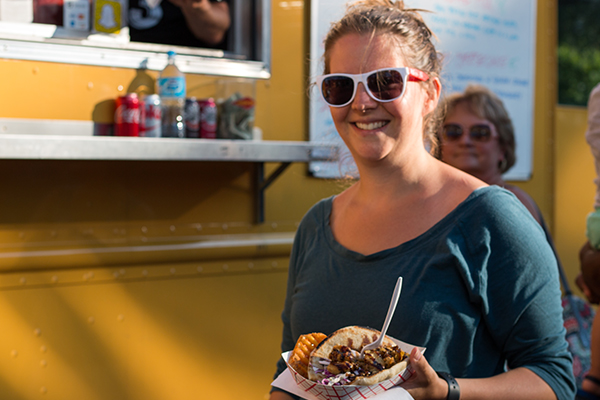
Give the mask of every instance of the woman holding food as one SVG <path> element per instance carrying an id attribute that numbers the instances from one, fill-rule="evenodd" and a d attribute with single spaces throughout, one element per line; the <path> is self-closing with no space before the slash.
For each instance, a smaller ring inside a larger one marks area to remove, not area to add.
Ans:
<path id="1" fill-rule="evenodd" d="M 290 260 L 287 295 L 282 315 L 283 327 L 282 350 L 291 351 L 300 335 L 315 331 L 329 334 L 350 324 L 381 329 L 397 277 L 403 276 L 402 294 L 387 334 L 405 342 L 428 348 L 423 356 L 416 348 L 410 355 L 411 378 L 402 385 L 414 399 L 573 399 L 575 389 L 562 319 L 557 263 L 540 227 L 514 195 L 499 187 L 489 185 L 434 158 L 436 125 L 433 119 L 441 91 L 441 59 L 430 40 L 432 35 L 417 11 L 405 8 L 403 1 L 365 0 L 350 5 L 344 17 L 333 25 L 325 40 L 324 73 L 316 82 L 330 109 L 337 130 L 351 152 L 360 173 L 360 180 L 340 194 L 320 201 L 304 217 L 297 232 Z M 271 400 L 292 399 L 291 395 L 273 387 Z M 284 361 L 279 360 L 277 375 L 286 369 Z M 455 376 L 457 384 L 442 372 Z"/>

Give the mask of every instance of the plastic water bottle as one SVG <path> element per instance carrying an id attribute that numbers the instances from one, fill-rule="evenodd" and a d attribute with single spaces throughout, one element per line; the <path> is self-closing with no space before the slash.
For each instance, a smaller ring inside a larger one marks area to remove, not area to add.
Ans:
<path id="1" fill-rule="evenodd" d="M 175 59 L 176 53 L 172 51 L 168 51 L 168 63 L 164 69 L 160 72 L 157 83 L 162 105 L 162 136 L 166 137 L 185 138 L 185 133 L 184 111 L 186 92 L 186 87 L 185 76 L 178 68 L 175 64 Z"/>

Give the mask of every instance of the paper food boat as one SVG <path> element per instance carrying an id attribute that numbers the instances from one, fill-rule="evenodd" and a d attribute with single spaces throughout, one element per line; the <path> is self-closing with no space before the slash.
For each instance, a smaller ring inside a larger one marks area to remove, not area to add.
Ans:
<path id="1" fill-rule="evenodd" d="M 309 393 L 316 398 L 320 400 L 328 400 L 332 399 L 339 400 L 360 400 L 372 397 L 384 392 L 393 387 L 407 380 L 413 374 L 408 368 L 401 371 L 398 375 L 374 385 L 369 386 L 347 385 L 329 386 L 320 384 L 305 378 L 294 370 L 287 361 L 293 351 L 288 352 L 282 353 L 282 357 L 285 361 L 289 371 L 292 375 L 297 385 L 304 391 Z M 409 354 L 415 346 L 423 353 L 425 348 L 412 345 L 398 340 L 392 337 L 388 336 L 400 349 Z M 284 386 L 280 389 L 286 389 Z"/>

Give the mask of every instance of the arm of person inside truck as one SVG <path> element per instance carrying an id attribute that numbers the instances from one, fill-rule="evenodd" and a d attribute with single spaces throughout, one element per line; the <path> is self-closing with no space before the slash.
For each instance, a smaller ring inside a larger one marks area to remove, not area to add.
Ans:
<path id="1" fill-rule="evenodd" d="M 227 35 L 231 22 L 229 5 L 227 0 L 163 0 L 158 2 L 151 0 L 131 0 L 129 7 L 129 24 L 131 41 L 138 42 L 165 44 L 202 48 L 226 49 L 227 43 Z"/>

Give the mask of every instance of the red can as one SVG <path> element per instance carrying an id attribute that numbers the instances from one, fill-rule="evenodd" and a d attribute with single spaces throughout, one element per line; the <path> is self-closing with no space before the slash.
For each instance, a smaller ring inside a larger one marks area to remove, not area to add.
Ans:
<path id="1" fill-rule="evenodd" d="M 198 100 L 200 111 L 200 130 L 199 134 L 200 138 L 212 139 L 216 139 L 217 127 L 217 107 L 215 102 L 213 98 L 204 99 Z"/>
<path id="2" fill-rule="evenodd" d="M 116 101 L 115 122 L 115 136 L 139 136 L 140 130 L 141 109 L 140 105 L 140 101 L 136 93 L 129 93 L 124 96 L 119 97 Z"/>
<path id="3" fill-rule="evenodd" d="M 140 136 L 149 137 L 161 137 L 161 122 L 162 114 L 161 101 L 159 95 L 155 94 L 145 95 L 143 99 L 141 118 L 140 122 L 141 124 Z"/>
<path id="4" fill-rule="evenodd" d="M 33 0 L 33 23 L 53 24 L 59 26 L 63 26 L 64 0 Z"/>
<path id="5" fill-rule="evenodd" d="M 198 100 L 194 97 L 186 98 L 184 109 L 184 116 L 186 136 L 188 138 L 200 138 L 200 120 L 201 122 L 200 106 Z"/>

